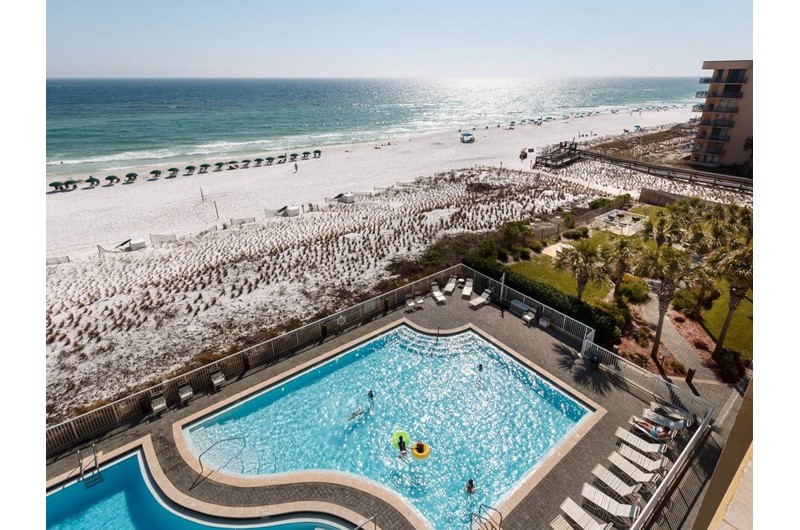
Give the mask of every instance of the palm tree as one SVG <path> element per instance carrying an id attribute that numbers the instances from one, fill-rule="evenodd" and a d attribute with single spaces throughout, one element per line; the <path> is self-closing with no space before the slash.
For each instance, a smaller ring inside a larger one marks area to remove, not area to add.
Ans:
<path id="1" fill-rule="evenodd" d="M 735 243 L 728 247 L 720 249 L 709 257 L 709 262 L 720 275 L 727 280 L 729 287 L 728 313 L 719 334 L 714 352 L 715 355 L 721 351 L 734 313 L 747 293 L 753 286 L 753 250 L 752 245 L 749 241 L 747 244 Z"/>
<path id="2" fill-rule="evenodd" d="M 607 277 L 607 267 L 601 258 L 600 253 L 596 245 L 591 244 L 587 241 L 575 243 L 574 247 L 565 247 L 557 253 L 556 259 L 554 265 L 557 271 L 569 271 L 576 277 L 577 283 L 577 299 L 581 300 L 584 291 L 589 281 L 600 283 Z"/>
<path id="3" fill-rule="evenodd" d="M 659 303 L 659 317 L 651 356 L 656 360 L 658 353 L 665 315 L 672 301 L 675 292 L 681 283 L 688 277 L 692 270 L 691 256 L 686 252 L 668 245 L 663 248 L 645 252 L 636 270 L 638 276 L 659 280 L 659 286 L 657 290 L 657 295 Z"/>
<path id="4" fill-rule="evenodd" d="M 642 233 L 645 240 L 654 240 L 658 249 L 666 243 L 671 244 L 680 241 L 682 237 L 682 233 L 681 220 L 679 216 L 659 211 L 655 215 L 655 221 L 648 219 Z"/>
<path id="5" fill-rule="evenodd" d="M 640 244 L 635 240 L 624 237 L 615 237 L 608 242 L 605 246 L 601 247 L 600 252 L 602 257 L 608 266 L 608 278 L 614 286 L 613 296 L 617 298 L 619 289 L 625 274 L 631 271 L 638 256 L 641 250 Z"/>

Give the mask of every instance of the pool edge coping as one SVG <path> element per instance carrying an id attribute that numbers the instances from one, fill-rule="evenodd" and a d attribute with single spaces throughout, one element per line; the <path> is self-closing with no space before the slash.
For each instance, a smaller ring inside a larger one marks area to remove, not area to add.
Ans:
<path id="1" fill-rule="evenodd" d="M 198 473 L 202 472 L 198 459 L 187 445 L 183 430 L 188 425 L 206 416 L 210 416 L 235 403 L 255 395 L 376 337 L 393 329 L 405 325 L 418 332 L 433 335 L 453 335 L 467 331 L 472 331 L 491 344 L 543 377 L 551 383 L 572 395 L 594 411 L 589 417 L 581 420 L 569 435 L 552 448 L 535 469 L 526 473 L 521 482 L 494 507 L 506 516 L 518 505 L 561 460 L 600 420 L 607 413 L 606 409 L 548 371 L 520 354 L 474 324 L 470 323 L 445 330 L 435 330 L 421 326 L 404 317 L 313 358 L 287 371 L 252 386 L 173 423 L 173 441 L 185 464 Z M 329 470 L 323 471 L 290 471 L 273 476 L 244 477 L 227 474 L 215 475 L 213 479 L 220 484 L 244 488 L 297 484 L 307 482 L 324 482 L 353 488 L 382 500 L 397 510 L 417 529 L 430 530 L 430 526 L 418 510 L 398 493 L 370 479 L 349 473 Z"/>
<path id="2" fill-rule="evenodd" d="M 314 512 L 339 518 L 355 526 L 365 521 L 370 517 L 358 513 L 337 504 L 319 501 L 300 501 L 262 506 L 236 507 L 210 503 L 195 498 L 181 491 L 173 485 L 162 469 L 150 434 L 148 434 L 107 453 L 98 452 L 97 465 L 101 466 L 119 459 L 125 455 L 139 451 L 155 485 L 167 499 L 184 509 L 191 510 L 207 516 L 229 519 L 248 519 L 298 514 L 304 512 Z M 80 478 L 79 466 L 45 482 L 47 491 L 52 490 L 60 485 Z M 82 459 L 85 466 L 94 461 L 92 456 Z M 378 530 L 384 530 L 380 525 L 376 525 Z"/>

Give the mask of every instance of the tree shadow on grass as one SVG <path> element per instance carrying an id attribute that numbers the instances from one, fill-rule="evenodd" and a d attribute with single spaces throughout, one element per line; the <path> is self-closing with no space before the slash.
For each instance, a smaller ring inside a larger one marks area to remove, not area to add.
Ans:
<path id="1" fill-rule="evenodd" d="M 596 367 L 592 362 L 585 358 L 576 355 L 576 350 L 565 345 L 560 344 L 556 344 L 552 347 L 554 352 L 558 357 L 558 364 L 560 368 L 569 372 L 569 378 L 574 385 L 588 389 L 590 389 L 600 395 L 605 395 L 615 386 L 610 382 L 606 373 Z"/>

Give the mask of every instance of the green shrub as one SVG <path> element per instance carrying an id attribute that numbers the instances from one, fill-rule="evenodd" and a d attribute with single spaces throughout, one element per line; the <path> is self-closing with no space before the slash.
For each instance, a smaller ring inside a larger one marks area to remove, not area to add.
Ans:
<path id="1" fill-rule="evenodd" d="M 680 361 L 676 359 L 671 357 L 665 361 L 666 367 L 674 373 L 678 375 L 685 375 L 687 371 L 685 365 Z"/>
<path id="2" fill-rule="evenodd" d="M 649 357 L 645 354 L 638 352 L 624 350 L 620 351 L 620 356 L 638 366 L 645 368 L 649 368 Z"/>
<path id="3" fill-rule="evenodd" d="M 599 197 L 589 202 L 589 209 L 593 209 L 592 210 L 601 208 L 611 204 L 612 200 L 607 198 Z"/>
<path id="4" fill-rule="evenodd" d="M 719 353 L 712 356 L 719 369 L 722 377 L 726 382 L 736 382 L 744 373 L 744 366 L 741 360 L 739 352 L 723 348 Z"/>
<path id="5" fill-rule="evenodd" d="M 650 345 L 651 338 L 649 329 L 645 327 L 640 327 L 636 329 L 633 335 L 635 342 L 642 347 L 646 347 Z"/>
<path id="6" fill-rule="evenodd" d="M 644 280 L 638 279 L 624 279 L 619 288 L 618 295 L 632 303 L 638 304 L 647 301 L 650 295 L 650 287 Z"/>
<path id="7" fill-rule="evenodd" d="M 530 246 L 531 250 L 532 250 L 536 253 L 541 253 L 542 249 L 543 250 L 544 246 L 542 242 L 537 240 L 533 242 Z"/>
<path id="8" fill-rule="evenodd" d="M 690 290 L 686 289 L 681 289 L 676 291 L 672 301 L 672 305 L 675 310 L 691 318 L 699 318 L 698 309 L 698 303 L 697 294 Z"/>
<path id="9" fill-rule="evenodd" d="M 497 256 L 499 260 L 505 263 L 508 262 L 509 257 L 508 252 L 504 249 L 499 249 L 497 252 Z"/>
<path id="10" fill-rule="evenodd" d="M 592 306 L 549 285 L 529 278 L 519 273 L 509 270 L 499 262 L 483 259 L 465 259 L 464 264 L 494 279 L 499 281 L 503 273 L 506 272 L 506 285 L 523 293 L 546 305 L 563 313 L 591 327 L 596 330 L 595 341 L 599 344 L 607 344 L 619 337 L 621 327 L 617 325 L 614 315 L 605 310 Z"/>
<path id="11" fill-rule="evenodd" d="M 563 218 L 563 223 L 566 228 L 570 229 L 574 228 L 575 224 L 575 222 L 574 215 L 571 213 L 567 213 Z"/>
<path id="12" fill-rule="evenodd" d="M 564 238 L 572 240 L 576 240 L 580 239 L 584 237 L 582 233 L 578 230 L 567 230 L 561 233 Z"/>
<path id="13" fill-rule="evenodd" d="M 527 261 L 530 260 L 530 250 L 528 249 L 523 248 L 518 250 L 517 255 L 518 255 L 518 259 Z"/>
<path id="14" fill-rule="evenodd" d="M 581 233 L 582 237 L 587 238 L 589 237 L 589 228 L 586 226 L 581 226 L 576 229 Z"/>

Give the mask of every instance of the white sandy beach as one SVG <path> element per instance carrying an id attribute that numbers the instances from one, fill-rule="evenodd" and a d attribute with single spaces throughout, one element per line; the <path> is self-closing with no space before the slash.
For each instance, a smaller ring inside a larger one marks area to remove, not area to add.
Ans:
<path id="1" fill-rule="evenodd" d="M 628 192 L 637 198 L 640 188 L 647 187 L 719 201 L 752 204 L 752 196 L 680 183 L 597 162 L 582 162 L 554 172 L 530 171 L 517 157 L 521 148 L 547 145 L 576 136 L 586 128 L 600 135 L 619 132 L 633 121 L 631 116 L 610 115 L 578 120 L 581 124 L 558 122 L 507 130 L 476 131 L 479 142 L 469 145 L 459 143 L 457 131 L 387 141 L 393 145 L 376 149 L 371 145 L 325 148 L 322 158 L 300 161 L 296 175 L 292 164 L 218 172 L 48 195 L 48 255 L 69 255 L 72 262 L 48 267 L 46 312 L 48 419 L 70 415 L 72 407 L 109 399 L 130 388 L 162 379 L 166 374 L 195 361 L 199 354 L 231 352 L 268 331 L 295 319 L 302 321 L 350 305 L 353 297 L 372 289 L 378 280 L 387 278 L 386 266 L 394 258 L 416 255 L 445 233 L 496 229 L 504 223 L 575 206 L 585 206 L 592 198 Z M 321 210 L 295 217 L 265 217 L 264 210 L 291 204 L 323 203 L 323 198 L 347 191 L 371 191 L 376 187 L 389 188 L 372 196 L 359 196 L 355 204 L 324 203 Z M 129 238 L 147 238 L 148 234 L 178 234 L 178 240 L 133 252 L 98 255 L 95 244 L 109 248 Z M 638 115 L 634 123 L 653 126 L 664 121 L 684 121 L 690 117 L 687 109 Z M 254 217 L 257 222 L 234 229 L 200 233 L 222 222 L 216 221 L 212 201 L 216 201 L 222 219 Z M 475 165 L 497 166 L 526 170 L 502 173 L 494 168 L 468 169 Z M 200 186 L 208 200 L 200 203 Z M 451 168 L 468 168 L 450 173 Z"/>
<path id="2" fill-rule="evenodd" d="M 120 177 L 129 172 L 139 173 L 136 183 L 107 186 L 104 174 L 96 174 L 102 183 L 94 190 L 81 183 L 75 191 L 48 193 L 47 198 L 47 255 L 76 257 L 97 251 L 96 244 L 111 248 L 130 238 L 148 239 L 149 234 L 184 234 L 197 233 L 215 224 L 216 214 L 212 201 L 216 202 L 221 222 L 233 218 L 264 217 L 264 210 L 275 210 L 288 204 L 306 204 L 349 191 L 367 191 L 439 172 L 479 165 L 500 166 L 513 169 L 530 168 L 531 157 L 522 164 L 518 157 L 521 148 L 539 148 L 566 140 L 584 141 L 607 135 L 617 135 L 637 124 L 645 128 L 668 123 L 685 122 L 694 115 L 688 106 L 668 110 L 598 115 L 544 123 L 540 126 L 519 125 L 513 130 L 494 127 L 474 131 L 478 142 L 462 145 L 457 131 L 387 138 L 379 143 L 392 145 L 374 149 L 375 143 L 321 147 L 323 154 L 319 159 L 299 160 L 297 174 L 292 163 L 217 171 L 212 166 L 207 174 L 167 178 L 163 175 L 157 180 L 150 180 L 150 170 L 168 168 L 151 166 L 115 173 Z M 282 153 L 257 153 L 248 158 L 275 156 Z M 190 161 L 195 166 L 218 159 Z M 201 187 L 208 202 L 201 205 Z M 598 136 L 579 138 L 579 134 L 591 134 Z M 292 150 L 299 153 L 306 149 Z"/>

